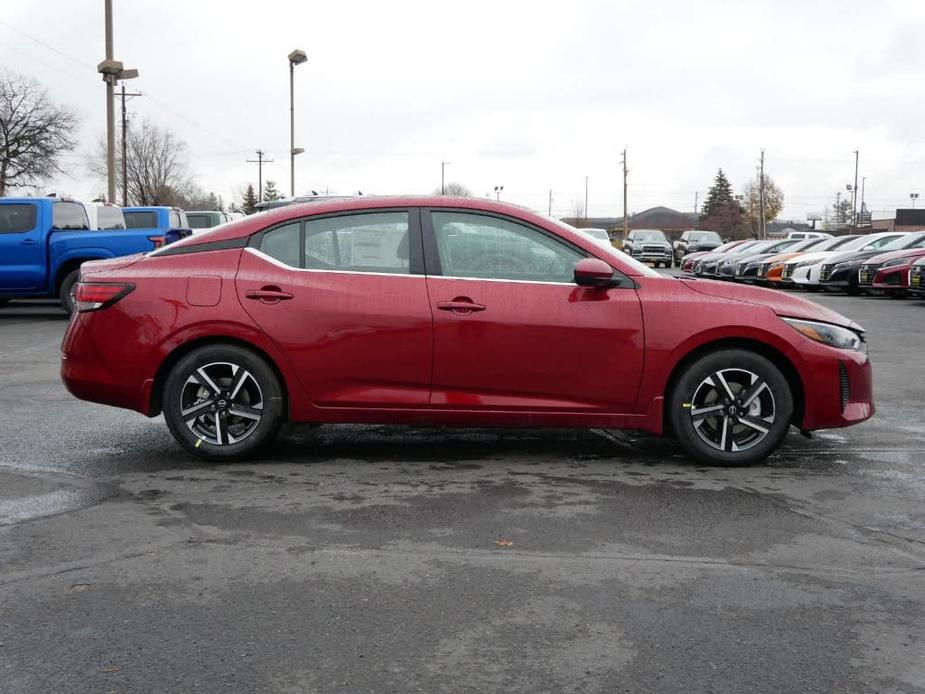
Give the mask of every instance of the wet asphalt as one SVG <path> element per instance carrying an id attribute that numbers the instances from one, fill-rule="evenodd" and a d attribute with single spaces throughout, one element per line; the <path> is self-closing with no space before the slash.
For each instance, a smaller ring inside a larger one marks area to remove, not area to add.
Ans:
<path id="1" fill-rule="evenodd" d="M 0 692 L 925 692 L 925 359 L 925 301 L 810 295 L 867 327 L 875 375 L 878 416 L 863 425 L 804 438 L 794 432 L 766 465 L 742 469 L 705 468 L 688 461 L 672 442 L 629 432 L 435 429 L 370 426 L 290 427 L 263 461 L 225 465 L 202 464 L 175 446 L 162 420 L 76 401 L 58 379 L 58 347 L 67 322 L 53 304 L 21 304 L 0 308 Z"/>

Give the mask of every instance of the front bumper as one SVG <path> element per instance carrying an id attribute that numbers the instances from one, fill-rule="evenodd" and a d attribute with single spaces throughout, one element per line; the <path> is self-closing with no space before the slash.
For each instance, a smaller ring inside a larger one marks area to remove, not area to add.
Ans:
<path id="1" fill-rule="evenodd" d="M 835 348 L 808 341 L 802 345 L 801 354 L 804 358 L 806 369 L 801 370 L 803 378 L 805 408 L 802 429 L 809 430 L 846 427 L 869 419 L 876 412 L 873 400 L 872 373 L 870 361 L 866 353 Z"/>
<path id="2" fill-rule="evenodd" d="M 826 273 L 824 267 L 819 283 L 828 288 L 845 289 L 854 288 L 858 288 L 858 272 L 859 266 L 850 266 L 850 267 L 839 269 L 833 269 Z"/>
<path id="3" fill-rule="evenodd" d="M 908 289 L 909 285 L 909 266 L 895 266 L 881 269 L 873 273 L 870 285 L 873 289 L 884 290 Z M 864 286 L 862 281 L 864 278 L 863 269 L 859 274 L 859 282 Z"/>

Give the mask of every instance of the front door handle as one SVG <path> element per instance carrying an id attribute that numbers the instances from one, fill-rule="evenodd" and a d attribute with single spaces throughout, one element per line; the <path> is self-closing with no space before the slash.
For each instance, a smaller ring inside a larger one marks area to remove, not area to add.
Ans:
<path id="1" fill-rule="evenodd" d="M 275 303 L 279 301 L 289 300 L 295 297 L 293 294 L 283 291 L 277 287 L 269 286 L 260 289 L 248 290 L 244 293 L 247 299 L 259 300 L 268 303 Z"/>
<path id="2" fill-rule="evenodd" d="M 474 302 L 468 297 L 457 297 L 451 301 L 438 302 L 436 307 L 440 310 L 453 312 L 459 314 L 466 314 L 485 310 L 485 306 Z"/>
<path id="3" fill-rule="evenodd" d="M 38 241 L 34 239 L 28 238 L 27 238 L 22 241 L 22 245 L 29 245 L 29 246 L 38 244 Z"/>

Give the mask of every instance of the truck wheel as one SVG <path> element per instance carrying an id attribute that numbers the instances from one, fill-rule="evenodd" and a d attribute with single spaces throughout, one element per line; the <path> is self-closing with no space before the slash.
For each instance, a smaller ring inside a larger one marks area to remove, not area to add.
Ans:
<path id="1" fill-rule="evenodd" d="M 59 292 L 59 297 L 63 308 L 68 315 L 72 314 L 76 309 L 76 300 L 74 294 L 77 282 L 79 278 L 79 268 L 72 271 L 66 275 L 61 284 Z"/>
<path id="2" fill-rule="evenodd" d="M 285 411 L 283 389 L 272 368 L 261 358 L 249 350 L 235 345 L 218 344 L 201 347 L 182 357 L 171 370 L 164 384 L 163 397 L 163 410 L 166 422 L 175 439 L 191 453 L 211 461 L 228 461 L 248 458 L 273 439 L 283 421 Z"/>
<path id="3" fill-rule="evenodd" d="M 751 465 L 760 462 L 777 449 L 788 432 L 793 411 L 793 402 L 790 387 L 780 370 L 766 358 L 750 351 L 738 349 L 729 349 L 709 353 L 689 365 L 681 375 L 669 396 L 669 420 L 676 438 L 690 456 L 703 463 L 725 466 Z"/>

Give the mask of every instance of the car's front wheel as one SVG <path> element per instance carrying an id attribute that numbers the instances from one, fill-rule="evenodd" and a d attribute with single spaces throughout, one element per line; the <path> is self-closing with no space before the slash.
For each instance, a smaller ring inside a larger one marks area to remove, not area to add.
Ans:
<path id="1" fill-rule="evenodd" d="M 249 350 L 235 345 L 209 345 L 194 350 L 184 356 L 174 365 L 164 384 L 163 407 L 165 419 L 172 434 L 183 447 L 201 457 L 214 461 L 238 460 L 252 455 L 274 438 L 283 420 L 285 412 L 283 390 L 275 373 L 263 359 Z"/>
<path id="2" fill-rule="evenodd" d="M 758 463 L 777 449 L 788 432 L 793 411 L 793 400 L 788 381 L 773 363 L 761 355 L 741 349 L 729 349 L 706 354 L 686 367 L 669 396 L 669 418 L 674 434 L 686 452 L 698 461 L 709 464 L 732 466 Z"/>

